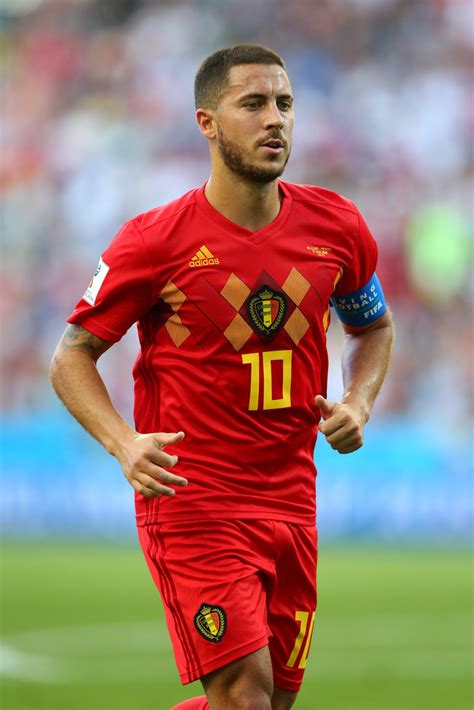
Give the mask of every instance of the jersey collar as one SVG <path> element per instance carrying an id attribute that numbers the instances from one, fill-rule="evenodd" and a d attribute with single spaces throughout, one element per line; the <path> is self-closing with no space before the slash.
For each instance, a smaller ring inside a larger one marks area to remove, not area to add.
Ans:
<path id="1" fill-rule="evenodd" d="M 254 231 L 249 230 L 228 219 L 210 204 L 205 195 L 205 189 L 207 182 L 198 189 L 196 193 L 196 202 L 201 210 L 214 222 L 227 232 L 258 245 L 281 230 L 289 215 L 291 209 L 292 197 L 284 181 L 278 180 L 278 185 L 282 192 L 283 196 L 279 212 L 273 221 L 260 230 Z"/>

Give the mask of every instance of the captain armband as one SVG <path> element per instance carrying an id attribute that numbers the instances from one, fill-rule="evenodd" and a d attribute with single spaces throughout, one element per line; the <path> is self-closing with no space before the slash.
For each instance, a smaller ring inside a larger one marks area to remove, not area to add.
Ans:
<path id="1" fill-rule="evenodd" d="M 371 279 L 365 286 L 358 290 L 343 296 L 332 296 L 331 303 L 334 307 L 339 318 L 344 324 L 351 326 L 362 326 L 370 324 L 382 316 L 386 310 L 386 305 L 382 288 L 375 272 Z"/>

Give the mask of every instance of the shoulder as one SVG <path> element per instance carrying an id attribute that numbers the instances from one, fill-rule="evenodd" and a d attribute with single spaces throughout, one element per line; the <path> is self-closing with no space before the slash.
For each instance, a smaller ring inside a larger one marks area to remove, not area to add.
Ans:
<path id="1" fill-rule="evenodd" d="M 195 205 L 195 201 L 197 189 L 192 189 L 180 197 L 164 205 L 158 206 L 150 210 L 135 216 L 128 222 L 131 224 L 143 234 L 149 230 L 159 228 L 169 223 L 173 224 L 184 214 Z"/>
<path id="2" fill-rule="evenodd" d="M 331 190 L 317 186 L 284 182 L 283 185 L 292 196 L 294 202 L 311 205 L 319 206 L 342 213 L 348 213 L 353 215 L 357 218 L 359 213 L 355 204 L 347 198 Z"/>

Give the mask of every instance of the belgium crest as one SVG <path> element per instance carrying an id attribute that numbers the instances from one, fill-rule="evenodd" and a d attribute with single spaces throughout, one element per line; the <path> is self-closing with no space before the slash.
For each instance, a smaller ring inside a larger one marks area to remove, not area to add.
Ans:
<path id="1" fill-rule="evenodd" d="M 201 636 L 207 640 L 216 643 L 221 641 L 226 630 L 226 615 L 224 610 L 219 606 L 215 606 L 208 604 L 202 604 L 198 612 L 194 617 L 194 624 L 196 629 Z"/>
<path id="2" fill-rule="evenodd" d="M 262 285 L 257 292 L 250 296 L 247 302 L 247 314 L 253 329 L 258 333 L 267 337 L 276 334 L 282 327 L 287 310 L 287 301 L 284 293 L 266 285 Z"/>

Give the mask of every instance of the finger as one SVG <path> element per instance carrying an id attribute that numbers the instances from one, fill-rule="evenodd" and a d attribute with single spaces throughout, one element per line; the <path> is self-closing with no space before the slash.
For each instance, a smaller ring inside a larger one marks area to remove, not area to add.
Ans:
<path id="1" fill-rule="evenodd" d="M 362 437 L 361 432 L 357 429 L 350 428 L 346 428 L 342 427 L 342 428 L 330 435 L 325 437 L 329 444 L 334 447 L 337 447 L 358 442 L 362 442 Z"/>
<path id="2" fill-rule="evenodd" d="M 182 487 L 187 486 L 188 482 L 186 478 L 179 476 L 168 471 L 161 467 L 150 462 L 145 462 L 141 467 L 140 472 L 145 474 L 151 477 L 155 480 L 161 481 L 165 483 Z"/>
<path id="3" fill-rule="evenodd" d="M 159 496 L 160 494 L 137 483 L 138 484 L 133 484 L 133 487 L 137 493 L 147 498 L 155 498 Z"/>
<path id="4" fill-rule="evenodd" d="M 329 436 L 344 427 L 345 422 L 341 414 L 337 413 L 330 418 L 325 421 L 320 423 L 318 426 L 319 431 L 325 435 L 325 436 Z"/>
<path id="5" fill-rule="evenodd" d="M 180 431 L 181 432 L 171 433 L 160 432 L 155 434 L 155 440 L 160 450 L 168 445 L 177 443 L 183 440 L 184 436 L 185 436 L 184 432 Z"/>
<path id="6" fill-rule="evenodd" d="M 317 395 L 314 400 L 316 404 L 319 408 L 321 413 L 321 416 L 325 419 L 330 416 L 333 412 L 336 405 L 337 404 L 326 399 L 321 395 Z"/>
<path id="7" fill-rule="evenodd" d="M 131 480 L 131 484 L 136 492 L 145 497 L 150 498 L 159 497 L 160 493 L 148 487 L 140 482 L 136 480 Z"/>
<path id="8" fill-rule="evenodd" d="M 149 460 L 154 463 L 160 466 L 164 466 L 168 468 L 173 468 L 178 460 L 178 456 L 168 454 L 162 450 L 160 450 L 155 446 L 153 450 L 149 453 Z"/>
<path id="9" fill-rule="evenodd" d="M 359 449 L 363 446 L 363 442 L 359 442 L 354 444 L 353 444 L 340 449 L 339 448 L 339 453 L 342 454 L 348 454 L 353 452 Z"/>
<path id="10" fill-rule="evenodd" d="M 174 474 L 159 467 L 158 468 L 158 476 L 159 480 L 165 483 L 182 487 L 186 487 L 188 484 L 188 480 L 185 478 Z"/>
<path id="11" fill-rule="evenodd" d="M 328 422 L 323 422 L 318 425 L 318 429 L 324 436 L 328 436 L 332 434 L 340 428 L 341 424 L 340 422 L 332 421 L 326 421 Z"/>
<path id="12" fill-rule="evenodd" d="M 342 437 L 338 437 L 337 439 L 334 437 L 327 438 L 327 442 L 332 448 L 340 453 L 344 450 L 350 448 L 354 446 L 358 447 L 362 445 L 363 439 L 360 433 L 354 434 L 346 434 Z"/>
<path id="13" fill-rule="evenodd" d="M 149 495 L 146 497 L 151 497 L 161 495 L 170 496 L 170 497 L 175 495 L 175 490 L 164 485 L 152 477 L 144 473 L 136 474 L 134 481 L 137 485 L 134 486 L 138 491 L 144 495 Z"/>

